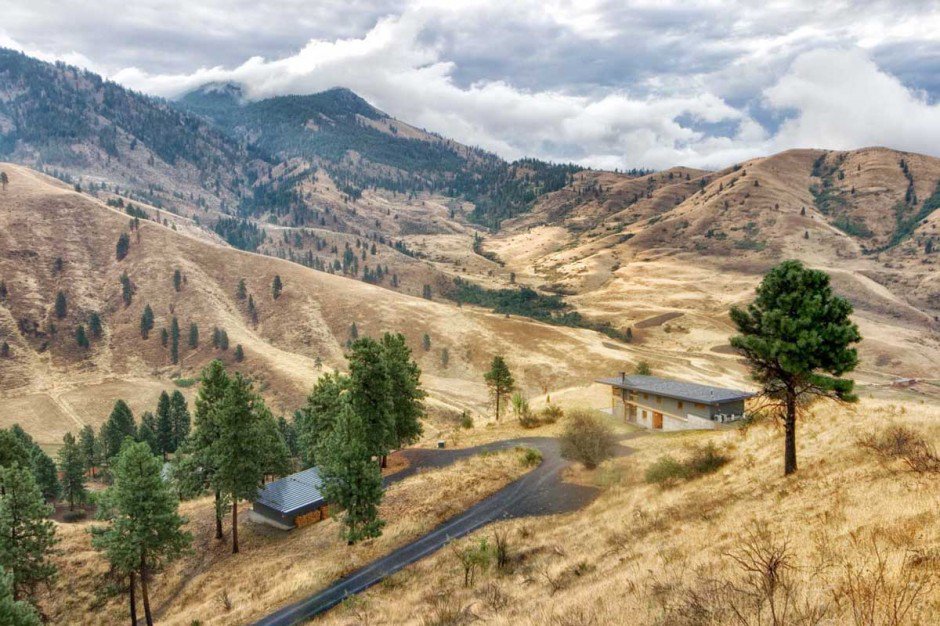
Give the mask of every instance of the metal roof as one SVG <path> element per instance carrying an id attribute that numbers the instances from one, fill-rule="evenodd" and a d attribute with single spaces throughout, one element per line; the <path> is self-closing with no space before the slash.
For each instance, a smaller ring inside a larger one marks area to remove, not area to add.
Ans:
<path id="1" fill-rule="evenodd" d="M 636 375 L 630 375 L 623 377 L 601 378 L 597 382 L 620 388 L 665 396 L 682 400 L 713 404 L 735 401 L 754 397 L 754 393 L 739 390 L 723 388 L 650 376 Z"/>
<path id="2" fill-rule="evenodd" d="M 313 467 L 267 484 L 258 491 L 255 501 L 282 513 L 290 513 L 308 506 L 321 504 L 325 502 L 321 490 L 323 482 L 317 468 Z"/>

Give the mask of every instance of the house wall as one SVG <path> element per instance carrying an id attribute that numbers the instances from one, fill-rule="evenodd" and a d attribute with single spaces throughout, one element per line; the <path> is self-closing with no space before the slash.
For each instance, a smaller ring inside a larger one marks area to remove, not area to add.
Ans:
<path id="1" fill-rule="evenodd" d="M 715 429 L 718 424 L 713 418 L 719 413 L 739 415 L 743 414 L 745 405 L 744 400 L 722 403 L 717 406 L 672 398 L 655 394 L 639 392 L 612 387 L 611 400 L 612 415 L 648 428 L 653 428 L 653 413 L 658 412 L 663 414 L 663 430 Z"/>

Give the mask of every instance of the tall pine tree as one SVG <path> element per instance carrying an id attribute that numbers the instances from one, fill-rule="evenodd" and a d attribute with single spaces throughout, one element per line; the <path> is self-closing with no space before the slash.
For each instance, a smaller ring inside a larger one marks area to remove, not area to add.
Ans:
<path id="1" fill-rule="evenodd" d="M 85 471 L 81 448 L 72 433 L 66 433 L 63 438 L 63 446 L 59 452 L 59 464 L 62 474 L 61 484 L 62 488 L 62 496 L 69 504 L 69 511 L 74 510 L 75 503 L 84 504 L 87 498 L 87 491 L 85 485 Z"/>
<path id="2" fill-rule="evenodd" d="M 13 576 L 13 599 L 33 598 L 38 584 L 51 582 L 56 576 L 56 566 L 47 559 L 56 542 L 54 523 L 48 519 L 52 512 L 52 507 L 46 505 L 36 481 L 28 468 L 15 466 L 0 469 L 0 565 Z"/>

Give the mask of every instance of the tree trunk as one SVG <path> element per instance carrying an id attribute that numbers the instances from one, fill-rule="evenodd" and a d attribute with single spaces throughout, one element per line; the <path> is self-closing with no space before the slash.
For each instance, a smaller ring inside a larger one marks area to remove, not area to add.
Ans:
<path id="1" fill-rule="evenodd" d="M 131 572 L 129 576 L 129 589 L 130 609 L 131 625 L 136 626 L 137 622 L 137 614 L 135 592 L 136 581 L 134 572 Z"/>
<path id="2" fill-rule="evenodd" d="M 232 538 L 233 539 L 232 546 L 232 553 L 236 555 L 239 551 L 238 540 L 238 527 L 237 516 L 238 508 L 237 510 L 238 503 L 237 499 L 233 495 L 232 512 L 232 529 L 233 533 Z"/>
<path id="3" fill-rule="evenodd" d="M 215 507 L 216 529 L 215 538 L 219 540 L 223 538 L 222 516 L 221 503 L 221 494 L 219 489 L 215 489 Z"/>
<path id="4" fill-rule="evenodd" d="M 144 606 L 145 618 L 147 626 L 153 626 L 153 620 L 150 606 L 148 589 L 147 584 L 147 576 L 145 560 L 144 556 L 142 554 L 141 561 L 140 578 L 142 598 Z"/>
<path id="5" fill-rule="evenodd" d="M 500 398 L 500 394 L 498 391 L 496 394 L 496 407 L 495 405 L 496 413 L 496 420 L 499 421 Z"/>
<path id="6" fill-rule="evenodd" d="M 785 437 L 785 475 L 789 475 L 797 472 L 796 444 L 796 396 L 795 392 L 788 390 L 786 398 Z"/>
<path id="7" fill-rule="evenodd" d="M 383 469 L 387 467 L 387 455 L 382 455 L 380 461 L 380 469 L 381 467 Z"/>

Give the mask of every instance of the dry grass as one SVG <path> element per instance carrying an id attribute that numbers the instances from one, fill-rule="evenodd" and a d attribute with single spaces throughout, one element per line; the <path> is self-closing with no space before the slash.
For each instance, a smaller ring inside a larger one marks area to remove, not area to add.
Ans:
<path id="1" fill-rule="evenodd" d="M 204 498 L 182 504 L 182 511 L 190 519 L 188 527 L 195 537 L 193 553 L 158 578 L 152 586 L 153 602 L 160 624 L 229 624 L 246 623 L 316 590 L 356 568 L 425 533 L 434 526 L 504 486 L 527 471 L 519 451 L 513 450 L 466 460 L 444 469 L 422 472 L 390 487 L 381 508 L 381 515 L 388 523 L 381 537 L 349 548 L 339 536 L 339 522 L 334 519 L 285 533 L 245 521 L 240 527 L 241 554 L 231 556 L 229 543 L 214 541 L 211 499 Z M 59 581 L 43 602 L 43 608 L 51 615 L 51 623 L 64 624 L 86 623 L 107 624 L 124 623 L 127 614 L 126 597 L 103 596 L 106 565 L 92 548 L 86 531 L 90 524 L 58 525 L 62 553 L 57 559 L 60 569 Z"/>
<path id="2" fill-rule="evenodd" d="M 464 539 L 469 545 L 498 531 L 508 534 L 511 566 L 502 572 L 492 568 L 476 578 L 476 586 L 464 589 L 461 565 L 452 555 L 442 551 L 401 573 L 410 582 L 390 592 L 380 587 L 366 593 L 357 602 L 356 616 L 377 623 L 461 623 L 437 618 L 449 614 L 471 615 L 493 624 L 727 624 L 931 624 L 940 622 L 940 492 L 933 477 L 909 471 L 903 464 L 886 465 L 854 443 L 862 435 L 892 423 L 904 424 L 933 444 L 940 440 L 940 407 L 867 400 L 852 409 L 820 404 L 798 430 L 800 473 L 789 479 L 782 477 L 782 432 L 768 423 L 747 431 L 652 434 L 629 440 L 637 454 L 605 463 L 596 472 L 616 477 L 597 501 L 580 514 L 511 521 Z M 714 473 L 664 491 L 643 481 L 644 470 L 666 453 L 683 459 L 693 447 L 712 443 L 731 461 Z M 340 608 L 321 620 L 327 624 L 359 624 L 354 616 Z"/>

